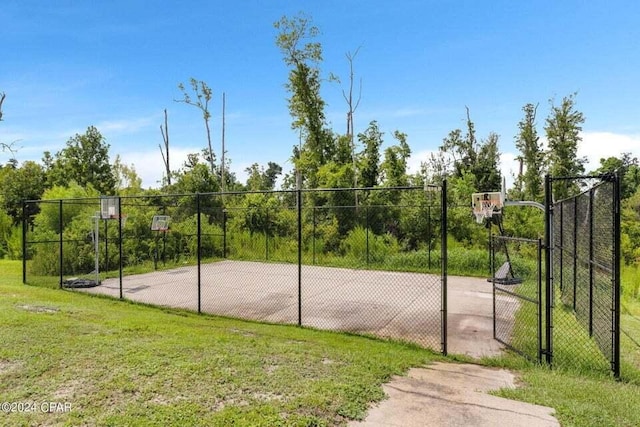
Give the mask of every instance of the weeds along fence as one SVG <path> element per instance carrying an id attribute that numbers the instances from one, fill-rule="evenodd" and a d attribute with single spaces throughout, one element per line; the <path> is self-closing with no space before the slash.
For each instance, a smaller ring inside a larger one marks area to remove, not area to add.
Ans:
<path id="1" fill-rule="evenodd" d="M 442 292 L 446 269 L 446 211 L 442 203 L 446 198 L 446 182 L 444 187 L 423 187 L 281 191 L 116 197 L 110 202 L 114 212 L 103 214 L 103 199 L 26 201 L 24 205 L 24 247 L 23 278 L 25 283 L 51 287 L 93 286 L 97 283 L 112 296 L 230 316 L 364 332 L 375 330 L 373 326 L 391 322 L 399 314 L 393 305 L 385 305 L 383 300 L 404 299 L 438 313 L 442 307 Z M 444 346 L 442 317 L 430 323 L 419 320 L 402 325 L 404 332 L 423 345 L 441 350 Z M 316 292 L 333 293 L 335 305 L 314 308 L 302 300 L 312 300 Z M 386 274 L 369 275 L 364 279 L 351 273 L 356 270 L 418 272 L 413 276 Z M 390 327 L 383 335 L 397 338 L 401 332 Z M 167 220 L 168 227 L 153 227 L 154 219 Z M 334 312 L 330 317 L 318 315 L 321 310 Z"/>

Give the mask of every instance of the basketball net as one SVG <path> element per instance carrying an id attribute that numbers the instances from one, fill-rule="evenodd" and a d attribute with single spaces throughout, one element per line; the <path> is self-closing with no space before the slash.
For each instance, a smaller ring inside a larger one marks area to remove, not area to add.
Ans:
<path id="1" fill-rule="evenodd" d="M 476 218 L 476 222 L 479 224 L 483 223 L 485 219 L 492 217 L 496 206 L 495 203 L 490 200 L 484 200 L 480 202 L 480 207 L 473 211 Z"/>

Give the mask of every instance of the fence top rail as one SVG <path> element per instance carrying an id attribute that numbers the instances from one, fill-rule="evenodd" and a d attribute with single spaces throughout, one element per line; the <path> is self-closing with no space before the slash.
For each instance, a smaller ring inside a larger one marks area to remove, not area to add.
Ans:
<path id="1" fill-rule="evenodd" d="M 219 197 L 226 196 L 235 196 L 253 194 L 295 194 L 299 190 L 293 189 L 288 190 L 259 190 L 243 191 L 221 192 L 193 193 L 178 193 L 156 194 L 109 196 L 107 197 L 117 197 L 124 200 L 131 199 L 173 198 L 178 197 L 215 196 Z M 300 189 L 301 193 L 330 192 L 359 191 L 414 191 L 418 190 L 429 191 L 439 191 L 441 187 L 433 185 L 425 186 L 404 186 L 390 187 L 334 188 Z M 92 196 L 94 197 L 78 198 L 50 199 L 38 199 L 24 200 L 24 203 L 45 203 L 76 202 L 94 200 L 98 203 L 103 196 Z"/>
<path id="2" fill-rule="evenodd" d="M 566 176 L 561 177 L 553 176 L 548 177 L 553 181 L 576 180 L 585 179 L 599 179 L 603 181 L 614 181 L 616 173 L 604 173 L 606 174 L 590 175 Z"/>
<path id="3" fill-rule="evenodd" d="M 96 197 L 88 197 L 84 198 L 76 198 L 54 199 L 39 199 L 25 200 L 22 202 L 26 204 L 41 203 L 51 203 L 51 204 L 63 202 L 78 204 L 87 204 L 87 205 L 95 203 L 100 203 L 100 198 Z"/>
<path id="4" fill-rule="evenodd" d="M 554 205 L 562 204 L 573 200 L 581 196 L 586 195 L 601 186 L 605 184 L 614 182 L 616 174 L 602 174 L 604 175 L 587 176 L 571 177 L 551 178 L 553 182 L 553 180 L 569 180 L 592 179 L 600 179 L 601 181 L 593 185 L 581 192 L 575 195 L 559 200 L 553 202 Z"/>
<path id="5" fill-rule="evenodd" d="M 587 196 L 592 192 L 601 186 L 607 183 L 603 181 L 579 193 L 569 197 L 559 200 L 553 202 L 554 205 L 560 205 L 570 203 L 582 197 Z"/>

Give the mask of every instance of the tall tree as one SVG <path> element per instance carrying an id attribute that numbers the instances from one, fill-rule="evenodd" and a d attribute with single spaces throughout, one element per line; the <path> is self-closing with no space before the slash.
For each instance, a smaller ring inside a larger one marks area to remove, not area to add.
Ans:
<path id="1" fill-rule="evenodd" d="M 322 45 L 314 39 L 319 35 L 319 31 L 305 14 L 301 14 L 293 18 L 283 17 L 273 25 L 278 31 L 275 44 L 280 48 L 285 64 L 290 68 L 288 81 L 286 87 L 290 94 L 288 101 L 290 113 L 293 119 L 292 128 L 299 131 L 304 142 L 300 150 L 294 153 L 294 161 L 298 170 L 304 173 L 311 187 L 317 186 L 317 172 L 320 166 L 333 156 L 334 144 L 332 133 L 326 128 L 326 122 L 324 110 L 325 103 L 320 94 L 321 81 L 319 65 L 322 60 Z"/>
<path id="2" fill-rule="evenodd" d="M 523 197 L 528 200 L 535 201 L 542 201 L 543 193 L 543 183 L 542 179 L 544 164 L 544 152 L 537 133 L 536 124 L 537 103 L 535 106 L 529 102 L 522 109 L 524 113 L 524 117 L 518 124 L 519 132 L 515 139 L 515 146 L 520 151 L 522 161 L 526 171 L 517 178 L 523 183 Z"/>
<path id="3" fill-rule="evenodd" d="M 114 193 L 116 182 L 113 171 L 109 161 L 109 145 L 96 127 L 90 125 L 84 135 L 77 134 L 68 140 L 65 147 L 55 155 L 55 160 L 51 161 L 51 156 L 46 151 L 44 161 L 49 168 L 46 173 L 50 185 L 68 186 L 72 180 L 84 187 L 89 184 L 101 194 L 109 195 Z"/>
<path id="4" fill-rule="evenodd" d="M 421 162 L 421 173 L 425 180 L 426 184 L 441 186 L 443 181 L 450 175 L 450 166 L 444 154 L 440 149 L 438 151 L 430 153 L 429 158 L 425 161 Z"/>
<path id="5" fill-rule="evenodd" d="M 623 200 L 629 198 L 637 192 L 640 187 L 640 165 L 637 158 L 632 156 L 632 154 L 627 152 L 618 157 L 600 158 L 600 167 L 593 172 L 593 174 L 597 174 L 618 173 L 621 179 L 621 196 Z"/>
<path id="6" fill-rule="evenodd" d="M 353 63 L 361 47 L 358 47 L 353 54 L 349 51 L 345 55 L 349 64 L 349 81 L 348 92 L 343 89 L 342 93 L 348 107 L 347 118 L 347 136 L 349 139 L 351 147 L 351 156 L 354 172 L 354 188 L 358 187 L 357 159 L 354 129 L 354 114 L 360 104 L 362 93 L 362 79 L 360 79 L 359 84 L 358 94 L 354 102 L 354 81 L 355 77 Z M 358 206 L 358 196 L 356 192 L 355 197 L 355 201 L 356 209 Z"/>
<path id="7" fill-rule="evenodd" d="M 580 133 L 585 120 L 583 114 L 575 109 L 575 93 L 565 97 L 559 105 L 555 105 L 553 100 L 550 100 L 551 110 L 546 120 L 545 130 L 549 149 L 548 154 L 550 162 L 549 171 L 554 176 L 563 177 L 576 176 L 584 173 L 584 166 L 586 159 L 577 157 L 578 146 L 582 139 Z M 554 184 L 554 196 L 556 200 L 564 199 L 580 189 L 575 181 L 563 180 Z"/>
<path id="8" fill-rule="evenodd" d="M 273 190 L 278 176 L 282 174 L 282 167 L 274 162 L 268 162 L 268 166 L 266 170 L 257 163 L 252 164 L 252 165 L 244 170 L 248 173 L 247 183 L 246 185 L 249 190 L 257 191 L 260 190 L 269 191 Z"/>
<path id="9" fill-rule="evenodd" d="M 453 177 L 464 178 L 466 183 L 469 178 L 465 175 L 472 174 L 476 191 L 499 191 L 501 184 L 501 176 L 499 165 L 498 134 L 490 133 L 487 139 L 477 143 L 475 124 L 470 118 L 469 109 L 466 107 L 467 118 L 466 122 L 467 131 L 464 137 L 461 130 L 457 129 L 450 132 L 439 149 L 441 153 L 445 153 L 452 158 Z"/>
<path id="10" fill-rule="evenodd" d="M 198 108 L 202 113 L 205 125 L 208 145 L 206 158 L 209 163 L 211 174 L 215 176 L 215 155 L 212 147 L 211 134 L 209 122 L 211 115 L 208 106 L 212 96 L 212 89 L 203 81 L 196 80 L 195 78 L 190 78 L 190 87 L 191 91 L 195 96 L 195 100 L 185 87 L 183 83 L 179 83 L 178 87 L 181 91 L 183 95 L 183 99 L 174 101 L 187 104 Z"/>
<path id="11" fill-rule="evenodd" d="M 380 148 L 383 142 L 382 138 L 383 134 L 379 129 L 376 121 L 372 121 L 363 133 L 358 134 L 358 140 L 364 147 L 360 157 L 360 164 L 358 170 L 360 174 L 359 181 L 363 187 L 367 188 L 376 186 L 379 182 L 380 166 Z"/>
<path id="12" fill-rule="evenodd" d="M 495 132 L 490 132 L 487 138 L 480 145 L 477 155 L 477 160 L 472 172 L 476 177 L 478 191 L 484 192 L 499 191 L 501 184 L 500 158 L 500 153 L 498 147 L 499 136 Z"/>
<path id="13" fill-rule="evenodd" d="M 465 107 L 467 116 L 466 120 L 467 132 L 463 137 L 461 129 L 456 129 L 450 132 L 448 136 L 443 140 L 443 144 L 440 149 L 444 152 L 448 153 L 452 156 L 453 160 L 454 175 L 460 177 L 465 173 L 473 170 L 477 162 L 477 142 L 476 138 L 475 125 L 470 116 L 469 108 Z"/>
<path id="14" fill-rule="evenodd" d="M 399 131 L 394 131 L 394 137 L 399 143 L 387 148 L 384 153 L 384 159 L 381 165 L 384 177 L 384 185 L 388 187 L 406 186 L 408 182 L 407 168 L 408 160 L 411 154 L 411 150 L 407 142 L 407 135 Z"/>
<path id="15" fill-rule="evenodd" d="M 187 159 L 184 163 L 183 168 L 176 174 L 173 186 L 173 191 L 184 194 L 189 193 L 206 193 L 219 191 L 219 181 L 216 175 L 212 174 L 208 167 L 204 164 L 200 162 L 200 156 L 196 153 L 191 153 L 187 155 Z"/>
<path id="16" fill-rule="evenodd" d="M 116 183 L 117 190 L 119 195 L 130 194 L 140 194 L 142 191 L 142 179 L 138 176 L 134 165 L 129 165 L 123 162 L 120 155 L 116 155 L 113 165 L 113 171 Z"/>
<path id="17" fill-rule="evenodd" d="M 45 190 L 44 170 L 38 163 L 31 161 L 25 161 L 20 168 L 14 163 L 0 169 L 0 204 L 4 211 L 12 217 L 14 223 L 18 224 L 22 217 L 22 200 L 35 200 L 40 199 Z"/>

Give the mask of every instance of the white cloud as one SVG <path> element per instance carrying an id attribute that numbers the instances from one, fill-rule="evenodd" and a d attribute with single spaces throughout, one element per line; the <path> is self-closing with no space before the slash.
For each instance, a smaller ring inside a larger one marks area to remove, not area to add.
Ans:
<path id="1" fill-rule="evenodd" d="M 421 166 L 422 163 L 427 161 L 431 156 L 432 153 L 437 153 L 437 150 L 423 150 L 412 154 L 407 163 L 407 168 L 409 173 L 412 174 L 420 172 Z"/>
<path id="2" fill-rule="evenodd" d="M 160 187 L 164 173 L 164 165 L 159 147 L 154 150 L 124 152 L 120 154 L 123 163 L 133 165 L 138 175 L 142 180 L 143 189 L 151 187 L 155 188 Z M 197 148 L 171 148 L 170 153 L 170 165 L 172 170 L 176 170 L 181 168 L 187 159 L 187 155 L 191 153 L 199 153 L 201 150 Z"/>
<path id="3" fill-rule="evenodd" d="M 611 157 L 619 157 L 623 153 L 627 152 L 631 153 L 633 157 L 640 157 L 640 135 L 631 135 L 619 134 L 608 132 L 583 132 L 581 135 L 583 139 L 578 151 L 578 157 L 586 157 L 588 162 L 585 166 L 587 172 L 597 169 L 600 165 L 600 159 Z"/>
<path id="4" fill-rule="evenodd" d="M 148 127 L 152 125 L 156 125 L 158 120 L 158 116 L 153 116 L 151 117 L 143 117 L 134 119 L 112 120 L 104 121 L 97 124 L 96 127 L 102 134 L 111 133 L 131 133 Z"/>
<path id="5" fill-rule="evenodd" d="M 516 158 L 518 154 L 510 153 L 501 153 L 500 160 L 500 166 L 502 174 L 505 179 L 506 183 L 506 189 L 504 190 L 511 188 L 513 185 L 515 177 L 519 174 L 520 162 Z M 496 189 L 497 191 L 501 189 Z"/>
<path id="6" fill-rule="evenodd" d="M 134 166 L 136 172 L 141 179 L 143 188 L 158 188 L 161 186 L 163 177 L 165 174 L 163 159 L 159 148 L 155 150 L 128 152 L 124 152 L 120 154 L 121 159 L 123 163 Z M 170 166 L 173 171 L 181 169 L 186 161 L 189 154 L 202 152 L 201 148 L 193 147 L 188 148 L 180 147 L 170 149 Z M 249 163 L 242 163 L 235 165 L 232 163 L 230 168 L 231 172 L 235 173 L 238 181 L 244 183 L 248 176 L 245 169 L 252 165 Z"/>
<path id="7" fill-rule="evenodd" d="M 585 166 L 585 172 L 588 173 L 596 169 L 600 166 L 600 159 L 611 157 L 619 157 L 624 153 L 629 152 L 634 157 L 640 158 L 640 135 L 632 135 L 618 134 L 610 132 L 581 132 L 582 141 L 578 148 L 578 157 L 587 159 Z M 507 188 L 510 188 L 513 184 L 514 175 L 518 175 L 519 163 L 516 159 L 517 154 L 511 153 L 503 153 L 501 156 L 501 170 L 507 181 Z M 541 137 L 541 142 L 544 150 L 548 149 L 546 138 Z"/>

